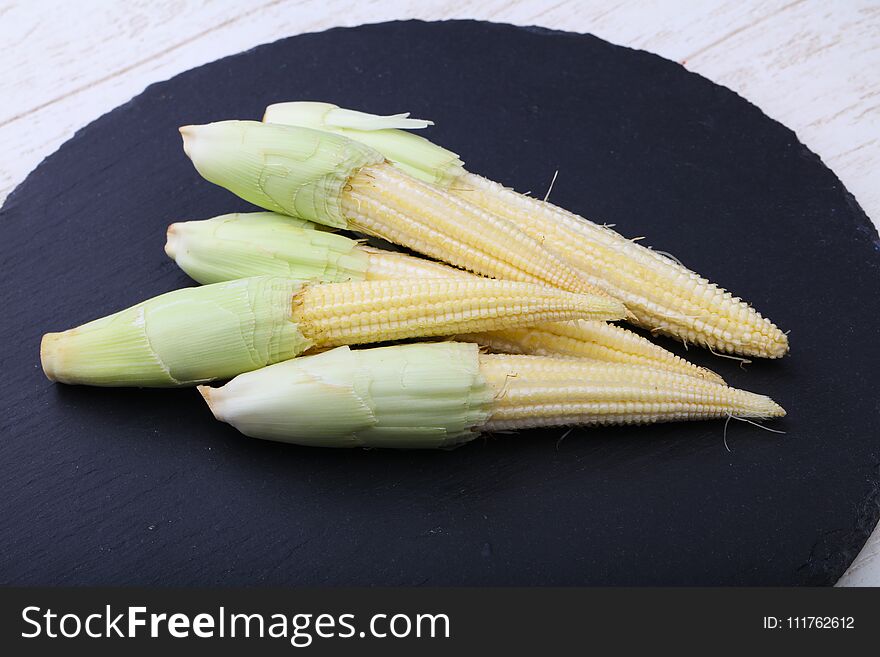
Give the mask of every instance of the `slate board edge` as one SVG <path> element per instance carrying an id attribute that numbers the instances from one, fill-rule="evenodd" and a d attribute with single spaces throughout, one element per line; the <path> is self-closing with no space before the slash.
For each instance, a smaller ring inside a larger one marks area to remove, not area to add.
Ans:
<path id="1" fill-rule="evenodd" d="M 854 196 L 847 190 L 834 171 L 823 162 L 821 157 L 805 146 L 794 131 L 778 121 L 766 115 L 758 106 L 734 91 L 685 68 L 681 64 L 646 51 L 610 43 L 593 35 L 552 29 L 538 26 L 524 26 L 467 19 L 438 21 L 404 20 L 390 21 L 347 27 L 337 27 L 285 37 L 253 47 L 249 49 L 184 71 L 167 80 L 151 83 L 128 101 L 107 112 L 79 129 L 51 154 L 45 157 L 7 197 L 0 209 L 0 221 L 8 209 L 15 205 L 22 189 L 26 189 L 44 164 L 50 161 L 79 140 L 90 138 L 94 130 L 101 130 L 102 122 L 115 113 L 138 103 L 142 96 L 156 91 L 180 77 L 184 77 L 204 67 L 235 58 L 245 56 L 283 41 L 311 35 L 326 34 L 344 30 L 369 28 L 375 26 L 439 23 L 447 24 L 488 24 L 500 27 L 506 27 L 540 36 L 571 38 L 584 38 L 601 42 L 612 47 L 626 49 L 643 57 L 661 61 L 666 65 L 675 65 L 688 74 L 702 79 L 745 102 L 748 107 L 792 135 L 804 154 L 823 166 L 834 178 L 847 205 L 853 210 L 856 230 L 864 235 L 871 241 L 876 252 L 880 252 L 880 236 L 877 228 L 869 218 Z M 873 489 L 858 505 L 859 509 L 857 520 L 850 533 L 850 548 L 843 550 L 836 555 L 822 554 L 823 535 L 817 538 L 814 548 L 818 560 L 826 563 L 818 564 L 813 561 L 813 553 L 802 567 L 836 574 L 834 580 L 843 573 L 861 549 L 880 518 L 880 484 L 876 484 Z M 874 464 L 879 471 L 880 464 Z"/>

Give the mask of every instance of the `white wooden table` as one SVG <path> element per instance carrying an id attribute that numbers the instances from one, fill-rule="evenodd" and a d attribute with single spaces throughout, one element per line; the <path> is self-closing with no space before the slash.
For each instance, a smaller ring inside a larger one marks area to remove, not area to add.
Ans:
<path id="1" fill-rule="evenodd" d="M 0 0 L 0 40 L 6 53 L 0 60 L 0 153 L 0 202 L 33 168 L 79 128 L 143 90 L 145 86 L 209 61 L 293 34 L 402 18 L 440 19 L 471 18 L 592 33 L 611 42 L 655 52 L 732 89 L 789 127 L 835 171 L 876 224 L 880 215 L 880 2 L 863 0 L 734 0 L 698 3 L 681 0 L 642 0 L 619 4 L 606 1 L 510 0 L 385 1 L 303 0 L 269 0 L 246 2 L 231 0 Z M 841 581 L 840 585 L 880 585 L 880 531 L 876 531 Z"/>

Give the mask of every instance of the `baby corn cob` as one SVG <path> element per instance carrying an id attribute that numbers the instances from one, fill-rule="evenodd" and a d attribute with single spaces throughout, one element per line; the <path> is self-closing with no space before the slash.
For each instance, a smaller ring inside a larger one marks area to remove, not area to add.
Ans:
<path id="1" fill-rule="evenodd" d="M 625 303 L 635 322 L 648 329 L 720 352 L 772 358 L 782 357 L 788 350 L 787 336 L 748 304 L 674 261 L 626 238 L 606 227 L 598 225 L 549 203 L 524 196 L 464 169 L 457 155 L 415 135 L 404 133 L 397 128 L 422 127 L 430 122 L 412 120 L 400 115 L 372 122 L 363 115 L 322 103 L 284 103 L 268 107 L 263 121 L 326 130 L 366 142 L 411 173 L 421 158 L 426 162 L 422 177 L 448 189 L 450 193 L 510 222 L 575 268 L 591 284 Z"/>
<path id="2" fill-rule="evenodd" d="M 455 335 L 457 340 L 475 342 L 501 353 L 570 358 L 610 363 L 641 365 L 724 384 L 722 377 L 712 370 L 698 366 L 630 331 L 617 325 L 602 322 L 576 321 L 541 324 L 525 329 L 516 328 L 477 333 Z"/>
<path id="3" fill-rule="evenodd" d="M 291 222 L 289 217 L 267 212 L 225 215 L 207 220 L 176 223 L 169 227 L 165 250 L 191 277 L 204 284 L 262 274 L 281 275 L 299 279 L 332 282 L 351 280 L 393 280 L 444 278 L 472 279 L 473 275 L 437 262 L 365 246 L 343 236 L 319 231 L 306 222 Z M 458 335 L 459 340 L 476 342 L 501 352 L 588 358 L 602 361 L 643 364 L 722 382 L 718 375 L 704 368 L 698 367 L 624 328 L 598 321 L 578 321 Z"/>
<path id="4" fill-rule="evenodd" d="M 468 270 L 494 278 L 547 284 L 564 290 L 603 294 L 559 258 L 553 255 L 509 221 L 477 207 L 440 188 L 415 179 L 385 161 L 384 156 L 365 145 L 334 134 L 302 128 L 243 121 L 230 121 L 181 128 L 185 151 L 203 177 L 266 209 L 339 228 L 348 228 L 382 238 Z"/>
<path id="5" fill-rule="evenodd" d="M 291 279 L 266 276 L 249 278 L 171 292 L 65 332 L 45 334 L 41 344 L 41 360 L 46 377 L 59 382 L 111 386 L 181 386 L 225 378 L 297 356 L 309 348 L 442 335 L 577 318 L 614 319 L 624 314 L 622 304 L 608 298 L 579 295 L 539 285 L 474 277 L 470 280 L 445 279 L 335 283 L 311 286 Z"/>
<path id="6" fill-rule="evenodd" d="M 482 372 L 496 394 L 492 413 L 483 430 L 511 430 L 547 426 L 578 425 L 641 424 L 680 420 L 720 419 L 730 416 L 762 419 L 785 416 L 784 410 L 767 397 L 729 387 L 725 385 L 640 365 L 599 363 L 578 359 L 498 354 L 482 354 L 480 358 Z"/>
<path id="7" fill-rule="evenodd" d="M 436 448 L 467 442 L 483 432 L 546 426 L 628 424 L 737 417 L 762 419 L 785 416 L 785 411 L 769 398 L 686 376 L 633 365 L 587 363 L 583 361 L 515 355 L 481 354 L 473 343 L 421 343 L 360 350 L 341 347 L 321 354 L 294 359 L 237 377 L 221 388 L 198 387 L 214 415 L 251 437 L 317 446 L 356 447 Z"/>
<path id="8" fill-rule="evenodd" d="M 532 237 L 543 237 L 544 246 L 573 265 L 597 287 L 625 303 L 639 325 L 652 331 L 679 338 L 684 342 L 704 346 L 718 352 L 770 358 L 780 358 L 788 352 L 788 336 L 747 303 L 669 258 L 624 237 L 609 228 L 595 224 L 546 202 L 524 196 L 482 177 L 468 173 L 456 183 L 455 194 L 509 219 Z"/>
<path id="9" fill-rule="evenodd" d="M 597 320 L 618 319 L 624 314 L 623 305 L 608 298 L 571 293 L 535 284 L 472 277 L 468 280 L 442 279 L 352 282 L 309 286 L 293 300 L 292 318 L 318 347 L 368 343 L 416 337 L 442 336 L 473 330 L 489 330 L 503 326 L 518 326 L 577 318 Z"/>

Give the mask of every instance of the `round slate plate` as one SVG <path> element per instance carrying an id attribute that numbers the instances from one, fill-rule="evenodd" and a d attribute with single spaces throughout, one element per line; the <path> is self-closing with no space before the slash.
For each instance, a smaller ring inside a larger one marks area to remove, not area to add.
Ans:
<path id="1" fill-rule="evenodd" d="M 88 126 L 40 165 L 8 199 L 0 215 L 3 281 L 0 477 L 0 578 L 5 584 L 301 584 L 440 585 L 833 584 L 859 550 L 878 516 L 878 331 L 880 264 L 877 233 L 836 177 L 786 129 L 741 98 L 669 61 L 586 36 L 475 22 L 405 22 L 336 30 L 291 38 L 209 64 L 161 83 Z M 746 298 L 791 333 L 792 357 L 745 368 L 692 348 L 690 358 L 718 369 L 734 385 L 768 393 L 789 409 L 780 435 L 732 421 L 724 448 L 721 422 L 577 431 L 550 430 L 504 435 L 446 452 L 339 451 L 301 448 L 246 439 L 212 417 L 194 390 L 103 390 L 50 384 L 39 371 L 38 344 L 42 332 L 64 329 L 190 282 L 162 252 L 166 224 L 248 208 L 246 204 L 199 178 L 182 152 L 177 126 L 230 118 L 259 118 L 266 104 L 296 98 L 324 100 L 377 113 L 405 111 L 437 121 L 429 137 L 463 154 L 471 170 L 542 196 L 555 170 L 560 172 L 552 195 L 555 202 L 676 255 L 693 268 Z"/>

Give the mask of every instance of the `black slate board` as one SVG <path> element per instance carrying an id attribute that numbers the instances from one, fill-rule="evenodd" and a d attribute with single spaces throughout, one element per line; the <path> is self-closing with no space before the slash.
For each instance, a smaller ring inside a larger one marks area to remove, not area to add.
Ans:
<path id="1" fill-rule="evenodd" d="M 880 359 L 878 234 L 840 182 L 793 134 L 735 94 L 661 58 L 586 36 L 475 22 L 399 22 L 298 36 L 209 64 L 157 85 L 85 128 L 33 172 L 0 210 L 0 254 L 3 273 L 0 399 L 0 582 L 8 584 L 349 584 L 426 585 L 464 584 L 832 584 L 864 543 L 878 516 L 878 397 L 874 376 Z M 676 255 L 693 268 L 748 299 L 791 333 L 792 357 L 746 368 L 692 348 L 689 356 L 722 372 L 732 384 L 770 394 L 789 410 L 784 437 L 732 421 L 725 450 L 720 422 L 587 431 L 534 431 L 482 441 L 448 452 L 331 451 L 251 441 L 213 419 L 194 391 L 88 389 L 50 384 L 39 370 L 38 343 L 44 331 L 64 329 L 174 288 L 193 284 L 161 252 L 167 223 L 248 208 L 228 193 L 201 180 L 183 156 L 177 126 L 230 118 L 259 118 L 265 104 L 294 98 L 325 100 L 378 113 L 406 111 L 437 121 L 428 136 L 463 154 L 470 168 L 521 190 L 543 194 L 555 169 L 560 171 L 552 200 Z"/>

